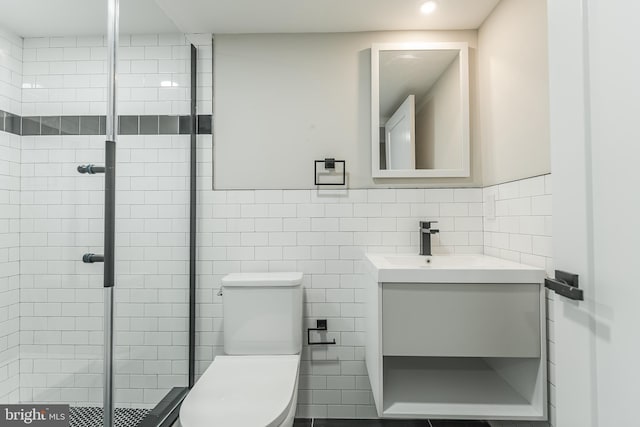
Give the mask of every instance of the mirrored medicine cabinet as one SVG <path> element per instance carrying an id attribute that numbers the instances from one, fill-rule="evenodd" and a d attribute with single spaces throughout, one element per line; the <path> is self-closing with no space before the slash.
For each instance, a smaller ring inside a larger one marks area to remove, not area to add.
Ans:
<path id="1" fill-rule="evenodd" d="M 374 44 L 371 50 L 372 177 L 380 178 L 468 177 L 470 173 L 469 88 L 469 63 L 468 44 L 462 42 L 448 43 L 396 43 Z"/>

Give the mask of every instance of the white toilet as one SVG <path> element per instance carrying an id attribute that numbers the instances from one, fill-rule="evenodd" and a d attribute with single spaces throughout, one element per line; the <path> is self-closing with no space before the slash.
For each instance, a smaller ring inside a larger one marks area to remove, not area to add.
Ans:
<path id="1" fill-rule="evenodd" d="M 180 411 L 180 422 L 183 427 L 292 427 L 296 409 L 300 355 L 302 344 L 302 273 L 242 273 L 226 275 L 222 280 L 224 319 L 224 344 L 225 356 L 217 356 L 183 401 Z"/>

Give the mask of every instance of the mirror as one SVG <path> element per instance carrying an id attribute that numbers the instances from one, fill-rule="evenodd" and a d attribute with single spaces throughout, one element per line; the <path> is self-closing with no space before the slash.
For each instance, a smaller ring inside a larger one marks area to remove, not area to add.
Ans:
<path id="1" fill-rule="evenodd" d="M 467 43 L 396 43 L 390 44 L 374 44 L 371 51 L 372 69 L 372 173 L 374 178 L 468 177 L 470 173 L 469 126 L 469 72 Z"/>

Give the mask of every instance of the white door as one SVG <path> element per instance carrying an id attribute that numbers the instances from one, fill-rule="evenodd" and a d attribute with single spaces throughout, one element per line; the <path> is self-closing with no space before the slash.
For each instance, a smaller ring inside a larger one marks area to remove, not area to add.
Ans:
<path id="1" fill-rule="evenodd" d="M 387 169 L 415 169 L 415 95 L 409 95 L 406 99 L 385 124 L 386 165 Z"/>
<path id="2" fill-rule="evenodd" d="M 637 267 L 640 263 L 640 180 L 640 58 L 637 54 L 637 43 L 640 39 L 640 28 L 636 21 L 640 13 L 640 3 L 623 0 L 548 0 L 549 20 L 550 97 L 553 192 L 554 262 L 556 268 L 578 274 L 586 299 L 578 303 L 555 294 L 552 315 L 555 327 L 555 427 L 609 427 L 639 425 L 637 411 L 640 406 L 640 393 L 637 388 L 640 378 L 640 273 Z"/>

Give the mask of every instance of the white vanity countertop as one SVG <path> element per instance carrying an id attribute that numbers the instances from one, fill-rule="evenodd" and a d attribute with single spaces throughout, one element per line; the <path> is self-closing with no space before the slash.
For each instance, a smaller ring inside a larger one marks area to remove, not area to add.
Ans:
<path id="1" fill-rule="evenodd" d="M 546 275 L 543 269 L 484 255 L 441 255 L 425 256 L 406 254 L 366 254 L 367 271 L 377 282 L 394 283 L 533 283 L 541 283 Z"/>

